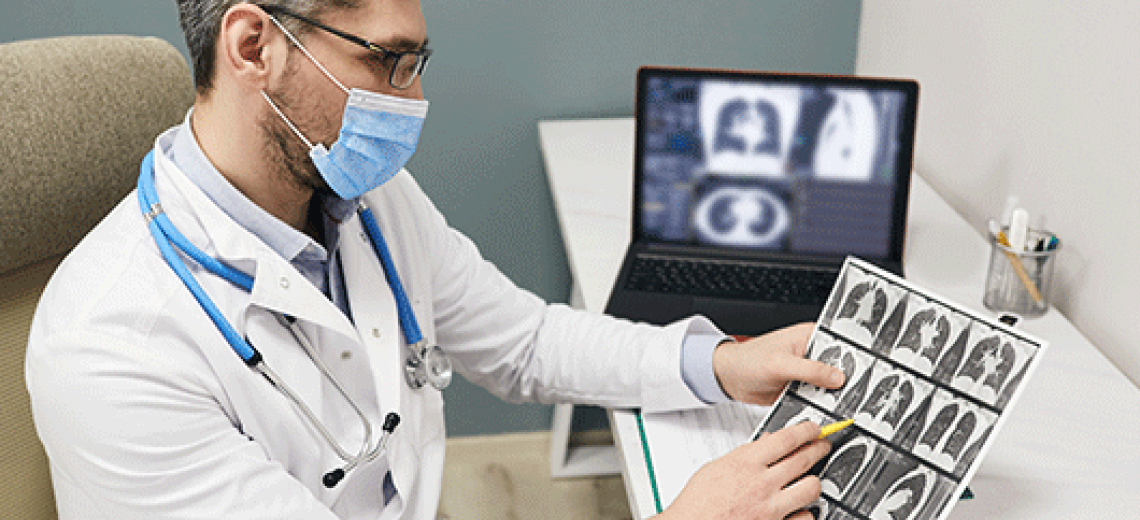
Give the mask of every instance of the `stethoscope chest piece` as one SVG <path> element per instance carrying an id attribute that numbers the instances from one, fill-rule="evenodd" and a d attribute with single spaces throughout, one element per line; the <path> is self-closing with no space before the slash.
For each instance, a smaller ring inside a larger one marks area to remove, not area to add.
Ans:
<path id="1" fill-rule="evenodd" d="M 405 379 L 410 388 L 417 389 L 429 384 L 437 390 L 443 390 L 450 384 L 452 377 L 452 365 L 450 359 L 439 346 L 434 345 L 429 348 L 423 341 L 415 345 L 409 345 L 410 352 L 405 364 Z"/>
<path id="2" fill-rule="evenodd" d="M 372 242 L 396 301 L 399 319 L 409 351 L 405 364 L 405 380 L 410 388 L 419 389 L 428 384 L 440 391 L 449 386 L 452 376 L 452 365 L 449 358 L 437 344 L 429 346 L 416 321 L 412 306 L 408 299 L 401 281 L 396 273 L 395 265 L 380 229 L 370 209 L 363 203 L 358 203 L 357 211 L 367 235 Z"/>

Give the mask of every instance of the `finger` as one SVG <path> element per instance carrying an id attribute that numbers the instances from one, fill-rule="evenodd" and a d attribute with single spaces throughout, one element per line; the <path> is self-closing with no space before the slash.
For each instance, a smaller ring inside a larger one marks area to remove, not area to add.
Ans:
<path id="1" fill-rule="evenodd" d="M 786 333 L 786 339 L 792 346 L 792 352 L 799 357 L 804 357 L 807 352 L 808 342 L 816 324 L 812 322 L 803 322 L 785 328 Z"/>
<path id="2" fill-rule="evenodd" d="M 814 323 L 810 322 L 804 322 L 788 326 L 758 337 L 755 339 L 765 342 L 769 342 L 779 346 L 781 350 L 803 357 L 806 353 L 808 341 L 814 328 Z"/>
<path id="3" fill-rule="evenodd" d="M 831 451 L 831 443 L 825 439 L 817 439 L 795 451 L 776 463 L 771 465 L 769 469 L 769 476 L 779 487 L 783 487 L 802 476 L 814 465 Z"/>
<path id="4" fill-rule="evenodd" d="M 814 328 L 814 322 L 803 322 L 781 328 L 749 339 L 743 343 L 771 346 L 782 352 L 797 354 L 801 357 L 806 353 L 806 346 Z"/>
<path id="5" fill-rule="evenodd" d="M 775 377 L 790 381 L 802 381 L 821 388 L 838 389 L 844 385 L 846 377 L 842 371 L 830 365 L 814 360 L 795 357 L 787 357 L 773 364 L 772 370 Z"/>
<path id="6" fill-rule="evenodd" d="M 818 437 L 820 430 L 819 426 L 809 420 L 783 429 L 743 446 L 754 463 L 762 467 L 766 467 L 778 461 L 805 444 L 811 442 Z"/>
<path id="7" fill-rule="evenodd" d="M 770 498 L 770 504 L 775 512 L 781 517 L 803 509 L 819 498 L 821 491 L 821 484 L 818 478 L 814 476 L 808 476 L 779 491 Z M 808 516 L 794 516 L 791 518 L 813 518 L 809 512 L 801 511 Z"/>

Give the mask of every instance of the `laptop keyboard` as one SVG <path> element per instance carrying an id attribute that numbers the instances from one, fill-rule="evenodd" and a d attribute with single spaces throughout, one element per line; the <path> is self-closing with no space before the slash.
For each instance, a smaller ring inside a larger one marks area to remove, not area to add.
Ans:
<path id="1" fill-rule="evenodd" d="M 645 255 L 635 258 L 633 267 L 624 289 L 665 293 L 689 294 L 696 296 L 766 301 L 789 304 L 821 304 L 825 302 L 838 275 L 836 270 L 799 267 L 778 266 L 739 261 L 703 259 L 683 259 Z"/>

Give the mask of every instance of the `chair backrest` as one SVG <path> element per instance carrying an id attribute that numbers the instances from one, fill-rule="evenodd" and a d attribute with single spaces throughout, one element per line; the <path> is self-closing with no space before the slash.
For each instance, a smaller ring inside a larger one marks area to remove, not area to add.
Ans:
<path id="1" fill-rule="evenodd" d="M 76 244 L 134 185 L 139 163 L 161 131 L 180 122 L 195 97 L 189 69 L 179 51 L 162 39 L 128 36 L 81 36 L 22 41 L 0 45 L 0 200 L 0 411 L 0 467 L 5 475 L 0 486 L 0 518 L 56 518 L 47 460 L 33 426 L 24 376 L 24 363 L 28 332 L 34 308 L 44 286 L 63 254 Z"/>

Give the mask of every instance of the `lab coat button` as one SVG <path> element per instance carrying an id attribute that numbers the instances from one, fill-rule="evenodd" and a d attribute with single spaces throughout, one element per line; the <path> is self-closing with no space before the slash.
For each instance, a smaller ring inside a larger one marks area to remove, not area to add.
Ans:
<path id="1" fill-rule="evenodd" d="M 346 350 L 341 353 L 341 356 L 340 356 L 342 360 L 347 360 L 351 359 L 352 355 L 351 351 Z"/>
<path id="2" fill-rule="evenodd" d="M 288 289 L 290 284 L 289 285 L 289 280 L 285 277 L 281 277 L 280 280 L 280 284 L 283 289 Z"/>
<path id="3" fill-rule="evenodd" d="M 378 328 L 373 328 L 372 332 L 374 337 L 378 338 L 382 335 L 381 334 Z"/>

